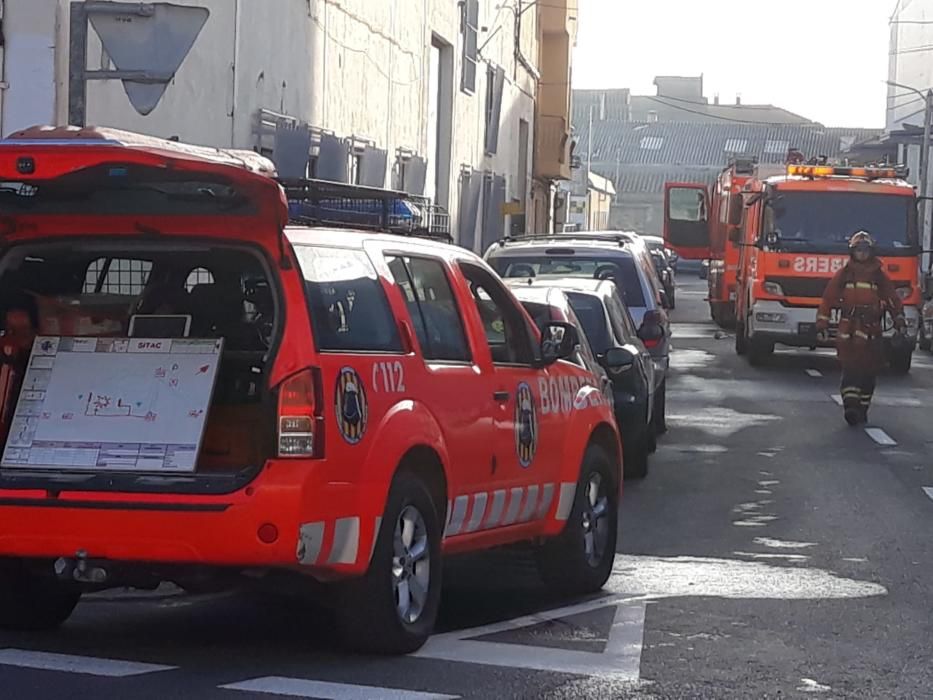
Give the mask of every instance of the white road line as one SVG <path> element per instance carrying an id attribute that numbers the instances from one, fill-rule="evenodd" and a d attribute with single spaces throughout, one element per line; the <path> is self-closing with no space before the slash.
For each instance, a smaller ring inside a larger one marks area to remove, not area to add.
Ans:
<path id="1" fill-rule="evenodd" d="M 933 487 L 922 487 L 927 496 L 931 499 L 933 499 Z"/>
<path id="2" fill-rule="evenodd" d="M 413 656 L 509 668 L 608 677 L 632 682 L 639 681 L 646 605 L 644 601 L 627 600 L 623 595 L 613 595 L 595 600 L 488 625 L 434 636 Z M 476 638 L 501 632 L 517 630 L 534 625 L 617 605 L 613 623 L 605 649 L 602 653 L 550 648 L 519 644 L 484 641 Z"/>
<path id="3" fill-rule="evenodd" d="M 831 396 L 832 400 L 841 407 L 843 404 L 843 400 L 841 396 L 842 395 L 835 394 Z"/>
<path id="4" fill-rule="evenodd" d="M 807 369 L 806 372 L 810 377 L 818 378 L 823 376 L 821 372 L 819 370 L 813 369 Z"/>
<path id="5" fill-rule="evenodd" d="M 455 700 L 458 696 L 357 685 L 327 682 L 277 676 L 268 676 L 241 682 L 218 686 L 222 689 L 295 697 L 312 698 L 319 700 Z"/>
<path id="6" fill-rule="evenodd" d="M 176 666 L 171 666 L 75 655 L 63 654 L 7 648 L 0 650 L 0 665 L 12 666 L 51 671 L 58 671 L 108 677 L 127 677 L 176 669 Z"/>
<path id="7" fill-rule="evenodd" d="M 865 428 L 865 432 L 878 444 L 884 446 L 894 446 L 898 443 L 886 433 L 883 429 L 875 427 L 871 427 L 869 428 Z"/>

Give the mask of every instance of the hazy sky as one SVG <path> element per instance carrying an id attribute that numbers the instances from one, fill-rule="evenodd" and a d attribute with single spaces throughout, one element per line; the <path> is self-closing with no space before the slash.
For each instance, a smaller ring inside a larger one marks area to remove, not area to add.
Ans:
<path id="1" fill-rule="evenodd" d="M 889 30 L 888 20 L 896 4 L 895 0 L 781 0 L 766 2 L 731 0 L 580 0 L 579 34 L 574 69 L 574 88 L 632 88 L 634 94 L 655 95 L 654 75 L 704 75 L 704 87 L 708 99 L 719 93 L 722 103 L 731 103 L 739 92 L 744 103 L 771 103 L 830 126 L 879 127 L 884 125 Z"/>

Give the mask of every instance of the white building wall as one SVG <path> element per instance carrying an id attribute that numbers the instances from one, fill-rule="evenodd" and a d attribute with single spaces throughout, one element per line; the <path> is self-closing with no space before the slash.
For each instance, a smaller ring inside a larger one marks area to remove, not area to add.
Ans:
<path id="1" fill-rule="evenodd" d="M 933 87 L 933 0 L 900 0 L 891 18 L 891 35 L 889 57 L 889 80 L 924 92 Z M 889 85 L 888 91 L 886 128 L 890 131 L 900 129 L 906 124 L 923 126 L 924 106 L 922 98 L 909 90 Z"/>
<path id="2" fill-rule="evenodd" d="M 448 206 L 454 231 L 462 245 L 479 246 L 484 206 L 481 202 L 475 231 L 457 232 L 461 168 L 507 176 L 507 201 L 529 194 L 530 182 L 518 183 L 518 172 L 531 173 L 532 142 L 524 169 L 519 167 L 519 120 L 529 122 L 529 139 L 533 139 L 538 45 L 535 7 L 522 14 L 521 51 L 533 68 L 522 67 L 516 60 L 514 7 L 529 3 L 480 0 L 479 44 L 482 48 L 475 94 L 461 92 L 462 56 L 461 5 L 448 0 L 172 0 L 176 4 L 207 7 L 210 17 L 155 110 L 145 117 L 135 111 L 118 81 L 90 81 L 87 92 L 87 123 L 117 127 L 217 147 L 256 148 L 256 115 L 261 108 L 287 115 L 337 135 L 367 139 L 388 152 L 386 186 L 393 185 L 392 170 L 397 148 L 434 160 L 428 131 L 432 41 L 448 45 L 450 62 L 440 94 L 447 100 L 451 129 L 444 147 L 449 149 L 449 177 L 444 177 L 437 198 Z M 34 123 L 68 123 L 69 0 L 1 0 L 6 46 L 3 77 L 9 84 L 0 107 L 0 130 L 4 135 Z M 487 70 L 485 60 L 506 70 L 498 152 L 489 156 L 484 149 Z M 89 29 L 88 69 L 114 69 L 93 29 Z"/>

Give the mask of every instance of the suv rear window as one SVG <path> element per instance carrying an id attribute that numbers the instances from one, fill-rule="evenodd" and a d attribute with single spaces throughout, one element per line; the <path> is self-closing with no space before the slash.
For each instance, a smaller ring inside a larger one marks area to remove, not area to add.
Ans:
<path id="1" fill-rule="evenodd" d="M 296 246 L 295 250 L 305 279 L 307 295 L 316 343 L 321 351 L 402 352 L 401 343 L 394 317 L 375 269 L 365 252 L 358 250 L 312 246 Z"/>
<path id="2" fill-rule="evenodd" d="M 501 256 L 492 258 L 488 261 L 503 278 L 541 277 L 545 276 L 595 279 L 604 270 L 614 273 L 614 280 L 622 292 L 627 306 L 646 307 L 640 276 L 633 258 L 628 256 L 594 257 L 579 255 L 543 255 L 539 256 Z"/>

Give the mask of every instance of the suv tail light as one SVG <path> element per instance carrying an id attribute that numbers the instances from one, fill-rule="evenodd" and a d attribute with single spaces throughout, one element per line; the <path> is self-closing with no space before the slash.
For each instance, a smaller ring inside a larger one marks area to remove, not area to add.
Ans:
<path id="1" fill-rule="evenodd" d="M 320 415 L 321 403 L 319 397 L 320 382 L 318 372 L 308 369 L 291 376 L 281 384 L 279 391 L 277 424 L 278 428 L 277 434 L 278 456 L 283 458 L 298 457 L 318 457 L 322 455 L 323 439 L 323 422 Z"/>
<path id="2" fill-rule="evenodd" d="M 638 331 L 638 335 L 647 349 L 652 349 L 658 346 L 664 338 L 664 330 L 661 324 L 662 320 L 661 314 L 656 311 L 652 310 L 645 313 L 642 324 Z"/>

